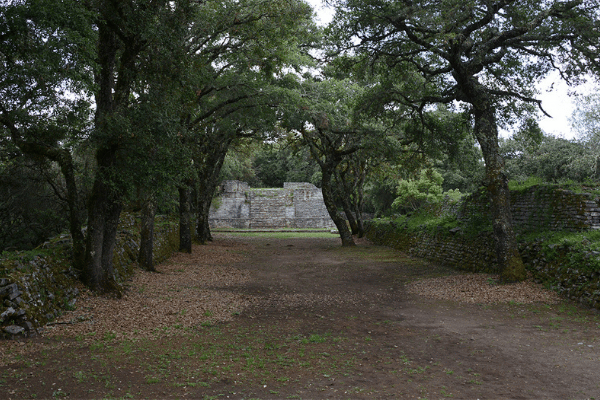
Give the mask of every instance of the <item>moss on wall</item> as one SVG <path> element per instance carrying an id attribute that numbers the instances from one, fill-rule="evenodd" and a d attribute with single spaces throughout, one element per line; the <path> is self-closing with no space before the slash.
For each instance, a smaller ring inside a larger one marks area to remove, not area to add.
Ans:
<path id="1" fill-rule="evenodd" d="M 600 309 L 600 232 L 597 221 L 600 214 L 595 194 L 577 192 L 559 187 L 533 186 L 512 193 L 513 217 L 518 228 L 520 253 L 527 268 L 532 274 L 535 280 L 556 291 L 563 296 L 589 306 Z M 375 243 L 392 247 L 429 260 L 461 270 L 473 272 L 498 272 L 494 251 L 495 245 L 492 233 L 488 228 L 487 199 L 484 193 L 476 193 L 465 201 L 460 207 L 456 224 L 441 223 L 452 218 L 432 214 L 426 222 L 423 215 L 411 216 L 412 222 L 405 219 L 390 220 L 374 220 L 367 223 L 366 230 L 367 237 Z"/>
<path id="2" fill-rule="evenodd" d="M 65 310 L 74 307 L 77 295 L 82 287 L 78 279 L 78 273 L 72 267 L 70 262 L 71 252 L 71 241 L 69 235 L 61 235 L 32 251 L 3 253 L 0 262 L 0 337 L 11 337 L 15 335 L 28 335 L 34 333 L 36 328 L 55 318 Z M 121 217 L 113 259 L 116 282 L 123 283 L 132 276 L 136 265 L 139 248 L 139 219 L 131 214 L 124 213 Z M 168 259 L 179 247 L 178 223 L 160 216 L 156 218 L 154 234 L 154 262 L 158 263 Z"/>

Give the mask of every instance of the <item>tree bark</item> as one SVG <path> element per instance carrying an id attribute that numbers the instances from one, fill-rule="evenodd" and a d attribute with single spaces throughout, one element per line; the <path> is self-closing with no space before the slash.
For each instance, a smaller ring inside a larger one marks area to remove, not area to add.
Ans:
<path id="1" fill-rule="evenodd" d="M 322 190 L 324 202 L 327 210 L 338 230 L 343 247 L 355 246 L 351 231 L 349 229 L 345 219 L 341 217 L 337 210 L 335 203 L 335 199 L 332 188 L 332 180 L 335 169 L 339 163 L 338 159 L 328 156 L 326 160 L 321 164 L 322 174 Z"/>
<path id="2" fill-rule="evenodd" d="M 227 133 L 225 132 L 213 142 L 214 146 L 203 155 L 203 161 L 195 164 L 199 166 L 198 171 L 198 192 L 197 215 L 197 228 L 196 232 L 199 243 L 204 244 L 213 240 L 209 224 L 209 216 L 210 208 L 215 191 L 219 183 L 218 178 L 230 145 L 235 137 L 235 133 Z"/>
<path id="3" fill-rule="evenodd" d="M 180 241 L 179 252 L 192 253 L 191 207 L 191 192 L 189 187 L 185 186 L 183 187 L 179 187 L 179 207 L 180 229 L 179 233 Z"/>
<path id="4" fill-rule="evenodd" d="M 85 284 L 93 290 L 101 293 L 114 291 L 119 294 L 118 285 L 116 284 L 113 265 L 113 260 L 117 229 L 122 206 L 118 198 L 108 185 L 98 176 L 93 187 L 89 205 L 89 211 L 88 228 L 86 244 L 86 255 L 82 277 Z"/>
<path id="5" fill-rule="evenodd" d="M 347 171 L 336 171 L 334 174 L 335 181 L 337 181 L 339 196 L 338 196 L 347 219 L 350 226 L 351 231 L 352 235 L 358 235 L 358 224 L 353 213 L 353 208 L 351 204 L 351 198 L 352 194 L 348 190 L 348 184 L 346 176 Z"/>
<path id="6" fill-rule="evenodd" d="M 138 258 L 138 265 L 145 270 L 154 272 L 155 268 L 153 262 L 153 247 L 154 227 L 156 208 L 156 204 L 152 195 L 144 200 L 142 207 L 140 241 L 140 246 Z"/>
<path id="7" fill-rule="evenodd" d="M 482 98 L 477 102 L 472 102 L 475 120 L 475 134 L 481 147 L 485 162 L 486 182 L 489 197 L 492 216 L 492 223 L 496 244 L 496 254 L 502 281 L 508 282 L 521 281 L 526 278 L 526 271 L 518 249 L 516 238 L 513 227 L 510 206 L 510 196 L 508 186 L 508 180 L 503 170 L 504 162 L 499 152 L 497 123 L 494 108 L 489 99 Z"/>
<path id="8" fill-rule="evenodd" d="M 82 222 L 80 206 L 80 201 L 75 178 L 75 174 L 71 154 L 65 150 L 65 154 L 63 154 L 59 163 L 63 175 L 67 186 L 67 199 L 69 210 L 69 215 L 70 231 L 73 243 L 73 265 L 76 270 L 82 271 L 84 267 L 85 257 L 85 238 L 82 229 Z"/>
<path id="9" fill-rule="evenodd" d="M 357 224 L 357 234 L 358 238 L 362 238 L 365 234 L 364 227 L 362 212 L 363 204 L 363 185 L 361 182 L 357 187 L 357 198 L 354 203 L 355 208 L 355 212 Z"/>
<path id="10" fill-rule="evenodd" d="M 212 200 L 212 192 L 205 192 L 200 195 L 200 199 L 198 203 L 197 226 L 197 239 L 201 244 L 205 244 L 213 239 L 210 229 L 209 222 L 209 213 L 210 207 Z"/>

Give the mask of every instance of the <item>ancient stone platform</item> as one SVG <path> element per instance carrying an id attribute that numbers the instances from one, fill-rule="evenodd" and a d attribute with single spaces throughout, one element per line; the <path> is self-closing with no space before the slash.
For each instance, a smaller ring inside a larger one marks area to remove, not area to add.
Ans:
<path id="1" fill-rule="evenodd" d="M 326 209 L 321 190 L 310 183 L 286 182 L 283 188 L 256 189 L 249 186 L 247 182 L 235 181 L 224 181 L 221 185 L 222 195 L 213 202 L 209 216 L 210 228 L 258 229 L 273 229 L 288 228 L 301 229 L 334 228 L 335 226 Z"/>

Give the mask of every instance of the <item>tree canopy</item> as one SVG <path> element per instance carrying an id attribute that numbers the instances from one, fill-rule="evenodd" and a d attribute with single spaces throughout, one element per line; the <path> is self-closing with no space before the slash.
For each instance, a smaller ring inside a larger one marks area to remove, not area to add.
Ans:
<path id="1" fill-rule="evenodd" d="M 509 124 L 518 115 L 541 103 L 535 96 L 534 84 L 552 69 L 558 68 L 565 78 L 573 78 L 583 71 L 598 68 L 598 14 L 600 3 L 593 1 L 514 1 L 410 0 L 383 1 L 379 0 L 336 0 L 331 2 L 337 10 L 332 29 L 333 34 L 344 39 L 337 52 L 356 53 L 376 68 L 378 75 L 388 70 L 391 77 L 385 90 L 390 93 L 389 103 L 402 103 L 422 111 L 430 103 L 464 104 L 472 116 L 475 136 L 481 147 L 486 167 L 486 179 L 492 207 L 494 232 L 497 240 L 497 254 L 504 280 L 521 280 L 525 275 L 523 263 L 519 255 L 511 222 L 507 181 L 498 145 L 498 126 Z M 411 74 L 419 76 L 416 89 L 404 90 L 406 79 L 397 79 Z"/>
<path id="2" fill-rule="evenodd" d="M 1 220 L 32 229 L 31 240 L 43 240 L 18 204 L 31 204 L 50 233 L 64 228 L 66 220 L 73 240 L 73 261 L 84 282 L 95 291 L 120 291 L 111 266 L 118 222 L 122 209 L 143 210 L 144 226 L 151 226 L 156 209 L 180 209 L 181 251 L 191 251 L 191 212 L 196 211 L 196 237 L 201 243 L 211 239 L 208 221 L 209 208 L 221 176 L 248 176 L 259 185 L 278 185 L 285 180 L 309 180 L 321 185 L 328 211 L 338 226 L 344 246 L 353 244 L 352 234 L 362 234 L 361 217 L 366 202 L 379 213 L 392 206 L 398 186 L 418 201 L 423 193 L 452 189 L 468 190 L 485 183 L 492 205 L 498 257 L 506 281 L 524 277 L 511 224 L 507 180 L 509 176 L 540 175 L 550 179 L 563 175 L 582 177 L 594 164 L 597 173 L 597 98 L 593 96 L 581 103 L 575 120 L 584 140 L 577 142 L 545 137 L 532 118 L 541 108 L 534 84 L 555 68 L 565 80 L 575 81 L 584 72 L 599 73 L 600 3 L 596 0 L 547 1 L 485 0 L 329 0 L 338 14 L 325 30 L 314 25 L 312 8 L 303 0 L 175 0 L 104 0 L 78 1 L 22 0 L 0 3 L 0 179 L 3 183 L 0 207 Z M 152 230 L 143 233 L 140 263 L 151 270 Z M 39 198 L 25 196 L 31 182 L 45 182 L 38 195 L 50 196 L 56 204 L 42 208 Z M 499 144 L 498 129 L 519 124 L 522 128 L 514 138 Z M 481 176 L 481 157 L 485 160 L 485 177 Z M 365 202 L 365 188 L 373 195 Z M 15 175 L 28 180 L 16 182 Z"/>

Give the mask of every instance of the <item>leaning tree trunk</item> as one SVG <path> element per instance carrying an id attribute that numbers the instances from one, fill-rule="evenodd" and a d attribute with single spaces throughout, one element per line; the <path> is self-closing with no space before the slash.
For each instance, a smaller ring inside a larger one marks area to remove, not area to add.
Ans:
<path id="1" fill-rule="evenodd" d="M 191 206 L 191 189 L 187 186 L 179 187 L 179 206 L 180 228 L 179 234 L 180 238 L 179 252 L 193 253 L 192 252 Z"/>
<path id="2" fill-rule="evenodd" d="M 155 268 L 153 262 L 153 251 L 154 227 L 156 208 L 156 203 L 154 198 L 151 196 L 144 200 L 142 207 L 140 241 L 140 247 L 138 257 L 139 266 L 145 270 L 154 272 Z"/>
<path id="3" fill-rule="evenodd" d="M 510 206 L 510 197 L 507 178 L 503 171 L 504 161 L 499 153 L 498 134 L 495 111 L 490 101 L 488 99 L 474 103 L 475 129 L 475 134 L 481 147 L 485 162 L 486 182 L 491 207 L 493 231 L 495 238 L 497 259 L 502 281 L 520 281 L 526 279 L 526 270 L 519 252 L 513 227 Z"/>
<path id="4" fill-rule="evenodd" d="M 355 191 L 356 198 L 354 202 L 354 208 L 356 217 L 357 225 L 357 236 L 360 238 L 364 237 L 365 233 L 364 229 L 364 225 L 362 213 L 363 203 L 363 188 L 364 178 L 363 183 L 359 183 L 356 188 L 356 193 Z"/>
<path id="5" fill-rule="evenodd" d="M 64 159 L 62 162 L 59 162 L 67 187 L 67 198 L 69 210 L 69 216 L 70 230 L 73 243 L 73 266 L 80 271 L 84 269 L 85 255 L 85 238 L 82 229 L 82 220 L 80 210 L 80 202 L 75 177 L 74 168 L 71 156 L 68 152 L 67 154 L 63 155 Z"/>
<path id="6" fill-rule="evenodd" d="M 209 241 L 213 240 L 209 224 L 209 218 L 210 208 L 215 191 L 219 183 L 218 178 L 230 145 L 235 137 L 234 134 L 223 133 L 225 136 L 218 138 L 218 141 L 205 156 L 203 163 L 197 163 L 200 167 L 198 171 L 198 192 L 197 215 L 197 239 L 201 244 L 205 244 Z"/>
<path id="7" fill-rule="evenodd" d="M 197 226 L 197 239 L 201 244 L 205 244 L 208 242 L 213 240 L 209 224 L 209 220 L 210 206 L 212 202 L 212 192 L 206 192 L 201 194 L 198 203 Z"/>
<path id="8" fill-rule="evenodd" d="M 24 153 L 42 156 L 58 163 L 66 185 L 67 199 L 67 204 L 69 211 L 69 226 L 73 244 L 73 265 L 75 269 L 81 271 L 84 269 L 85 257 L 85 238 L 82 229 L 83 224 L 82 217 L 80 200 L 76 182 L 75 169 L 72 156 L 69 150 L 51 147 L 33 143 L 24 142 L 20 140 L 17 128 L 12 124 L 8 124 L 8 129 L 12 132 L 12 137 L 15 142 Z"/>
<path id="9" fill-rule="evenodd" d="M 345 219 L 341 217 L 337 210 L 333 193 L 332 186 L 331 188 L 332 182 L 333 172 L 339 162 L 330 159 L 321 164 L 322 174 L 322 190 L 324 202 L 328 212 L 338 230 L 343 247 L 356 245 L 355 244 Z"/>
<path id="10" fill-rule="evenodd" d="M 339 199 L 347 219 L 350 226 L 352 235 L 358 235 L 358 224 L 356 219 L 353 213 L 353 208 L 350 201 L 352 194 L 348 190 L 348 183 L 346 180 L 346 171 L 339 171 L 333 175 L 338 184 Z"/>

